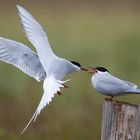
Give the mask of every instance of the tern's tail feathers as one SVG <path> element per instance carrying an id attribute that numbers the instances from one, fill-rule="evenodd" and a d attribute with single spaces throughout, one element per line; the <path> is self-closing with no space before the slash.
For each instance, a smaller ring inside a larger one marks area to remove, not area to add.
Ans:
<path id="1" fill-rule="evenodd" d="M 52 101 L 52 99 L 57 92 L 60 91 L 60 88 L 65 86 L 63 84 L 68 81 L 70 80 L 63 81 L 57 80 L 53 77 L 48 77 L 50 78 L 46 78 L 44 81 L 43 87 L 44 91 L 44 93 L 39 104 L 39 105 L 36 110 L 32 117 L 26 126 L 21 133 L 22 135 L 28 127 L 32 121 L 33 120 L 35 121 L 37 117 L 40 113 L 43 108 Z"/>
<path id="2" fill-rule="evenodd" d="M 133 94 L 140 94 L 140 88 L 133 88 L 127 91 L 128 92 L 129 92 Z"/>

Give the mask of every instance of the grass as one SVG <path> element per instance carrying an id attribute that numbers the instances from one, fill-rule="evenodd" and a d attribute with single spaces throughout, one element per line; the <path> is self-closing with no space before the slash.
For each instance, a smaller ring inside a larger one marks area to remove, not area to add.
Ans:
<path id="1" fill-rule="evenodd" d="M 43 93 L 42 83 L 38 83 L 21 72 L 17 69 L 4 63 L 0 63 L 0 72 L 1 76 L 0 81 L 0 135 L 0 139 L 7 140 L 28 140 L 32 139 L 36 140 L 41 139 L 61 140 L 65 139 L 69 140 L 78 139 L 82 140 L 91 139 L 100 140 L 100 134 L 103 96 L 95 91 L 92 87 L 90 81 L 91 76 L 83 73 L 72 74 L 66 77 L 72 79 L 70 82 L 70 88 L 62 91 L 64 95 L 60 97 L 56 95 L 52 103 L 43 110 L 35 123 L 32 123 L 24 135 L 20 135 L 20 133 L 30 118 L 37 106 Z M 104 66 L 108 68 L 110 72 L 119 77 L 136 83 L 140 83 L 140 77 L 139 79 L 140 69 L 140 20 L 137 15 L 127 14 L 129 15 L 113 14 L 93 14 L 92 11 L 73 11 L 67 17 L 67 14 L 54 14 L 48 13 L 47 16 L 42 14 L 41 12 L 36 12 L 38 16 L 35 16 L 47 31 L 51 45 L 56 54 L 70 60 L 75 60 L 81 62 L 82 65 L 89 66 Z M 1 36 L 20 41 L 27 45 L 31 46 L 31 44 L 25 39 L 24 34 L 21 30 L 16 13 L 9 17 L 1 16 L 0 26 L 2 31 Z M 127 101 L 133 103 L 140 103 L 140 96 L 136 95 L 131 95 L 123 97 L 118 97 L 119 100 Z"/>

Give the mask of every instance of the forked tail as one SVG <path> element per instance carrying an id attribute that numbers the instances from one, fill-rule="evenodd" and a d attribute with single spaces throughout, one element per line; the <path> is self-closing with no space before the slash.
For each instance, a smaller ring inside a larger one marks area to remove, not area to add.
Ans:
<path id="1" fill-rule="evenodd" d="M 64 89 L 64 85 L 62 85 L 70 80 L 63 81 L 57 80 L 53 77 L 49 77 L 45 79 L 44 82 L 43 86 L 44 92 L 44 93 L 39 104 L 39 105 L 36 110 L 32 117 L 26 126 L 21 133 L 22 134 L 23 134 L 33 120 L 34 120 L 34 123 L 37 117 L 40 113 L 43 108 L 52 101 L 52 99 L 57 92 L 60 92 L 60 88 L 63 87 Z"/>

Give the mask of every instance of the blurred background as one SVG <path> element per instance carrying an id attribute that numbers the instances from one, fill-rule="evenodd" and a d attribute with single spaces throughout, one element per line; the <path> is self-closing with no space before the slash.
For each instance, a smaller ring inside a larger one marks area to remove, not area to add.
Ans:
<path id="1" fill-rule="evenodd" d="M 140 1 L 134 0 L 103 1 L 91 0 L 40 0 L 39 1 L 35 0 L 0 0 L 0 36 L 21 42 L 29 46 L 34 49 L 30 42 L 25 37 L 19 22 L 16 7 L 16 3 L 27 9 L 39 22 L 47 32 L 52 48 L 57 55 L 71 60 L 75 60 L 79 62 L 84 66 L 103 66 L 109 69 L 112 74 L 119 77 L 136 83 L 140 86 Z M 56 140 L 86 140 L 100 140 L 101 132 L 102 106 L 104 97 L 93 89 L 90 82 L 91 75 L 81 72 L 69 75 L 66 78 L 72 79 L 69 84 L 70 88 L 63 90 L 63 96 L 55 96 L 52 103 L 43 110 L 35 123 L 32 123 L 23 136 L 20 133 L 31 117 L 39 103 L 43 92 L 42 84 L 29 77 L 13 66 L 0 62 L 0 139 L 5 140 L 41 140 L 45 139 Z M 128 95 L 130 96 L 117 97 L 117 100 L 131 102 L 129 103 L 140 104 L 140 95 Z"/>

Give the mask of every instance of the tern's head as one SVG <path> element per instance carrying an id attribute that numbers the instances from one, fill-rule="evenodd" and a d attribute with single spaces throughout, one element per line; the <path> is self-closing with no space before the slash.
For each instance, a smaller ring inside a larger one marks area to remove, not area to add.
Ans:
<path id="1" fill-rule="evenodd" d="M 88 69 L 84 67 L 81 66 L 81 64 L 75 61 L 70 61 L 77 70 L 78 71 L 82 70 L 83 71 L 88 71 Z"/>
<path id="2" fill-rule="evenodd" d="M 94 68 L 90 67 L 89 73 L 93 74 L 100 73 L 108 73 L 109 72 L 106 68 L 102 67 L 96 67 Z"/>

